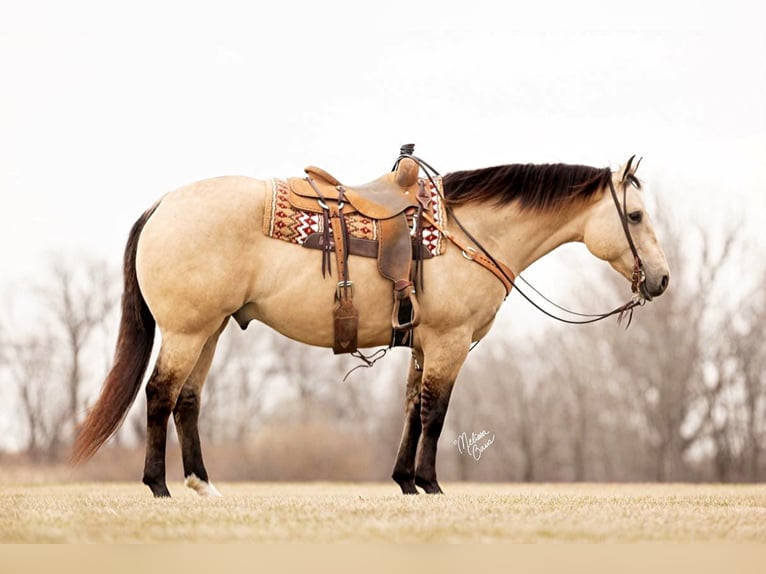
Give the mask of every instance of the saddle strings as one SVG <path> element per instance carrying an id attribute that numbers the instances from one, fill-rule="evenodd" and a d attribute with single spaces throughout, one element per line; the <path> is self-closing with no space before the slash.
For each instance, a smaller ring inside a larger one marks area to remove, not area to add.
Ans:
<path id="1" fill-rule="evenodd" d="M 369 355 L 364 355 L 361 351 L 357 350 L 349 355 L 362 361 L 363 363 L 351 368 L 345 375 L 342 380 L 344 383 L 353 372 L 361 368 L 372 368 L 378 360 L 382 359 L 387 353 L 390 347 L 381 347 Z"/>
<path id="2" fill-rule="evenodd" d="M 645 304 L 645 298 L 635 296 L 626 303 L 606 313 L 600 314 L 589 314 L 572 311 L 560 305 L 553 302 L 534 287 L 520 275 L 515 276 L 521 280 L 544 300 L 560 310 L 571 315 L 588 318 L 583 320 L 576 320 L 564 318 L 550 312 L 531 299 L 502 268 L 488 250 L 464 227 L 451 208 L 447 208 L 448 215 L 457 225 L 461 230 L 495 266 L 517 291 L 534 307 L 546 315 L 561 322 L 571 324 L 585 324 L 594 323 L 618 314 L 618 324 L 620 324 L 627 315 L 626 329 L 631 325 L 634 308 Z M 397 168 L 402 159 L 409 158 L 416 162 L 423 170 L 428 179 L 446 204 L 446 199 L 433 178 L 439 176 L 439 172 L 426 162 L 412 153 L 414 146 L 402 146 L 400 154 L 395 163 L 393 169 Z M 640 261 L 627 225 L 627 210 L 620 206 L 613 188 L 612 193 L 621 222 L 630 246 L 638 262 Z"/>

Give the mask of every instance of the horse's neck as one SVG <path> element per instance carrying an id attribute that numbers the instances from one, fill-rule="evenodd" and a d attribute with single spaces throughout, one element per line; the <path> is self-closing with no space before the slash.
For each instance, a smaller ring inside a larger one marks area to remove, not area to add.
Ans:
<path id="1" fill-rule="evenodd" d="M 537 213 L 530 211 L 521 212 L 514 204 L 500 207 L 489 204 L 472 204 L 457 207 L 453 210 L 469 232 L 494 256 L 510 266 L 514 272 L 519 273 L 537 260 L 564 243 L 582 240 L 585 218 L 583 209 L 570 209 L 552 213 Z"/>

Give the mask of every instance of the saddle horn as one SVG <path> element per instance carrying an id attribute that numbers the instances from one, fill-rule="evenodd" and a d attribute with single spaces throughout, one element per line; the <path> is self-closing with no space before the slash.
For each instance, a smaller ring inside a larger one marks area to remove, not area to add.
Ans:
<path id="1" fill-rule="evenodd" d="M 416 184 L 417 182 L 420 167 L 414 160 L 408 157 L 404 157 L 399 163 L 396 170 L 396 181 L 399 186 L 405 188 Z"/>
<path id="2" fill-rule="evenodd" d="M 416 161 L 412 157 L 414 153 L 415 143 L 403 144 L 400 148 L 400 154 L 392 170 L 396 172 L 395 176 L 395 180 L 398 185 L 402 187 L 409 187 L 417 183 L 420 167 Z"/>

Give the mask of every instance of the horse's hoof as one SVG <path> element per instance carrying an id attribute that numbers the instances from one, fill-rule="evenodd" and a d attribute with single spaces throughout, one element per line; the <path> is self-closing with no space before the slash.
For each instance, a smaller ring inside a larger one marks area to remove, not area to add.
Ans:
<path id="1" fill-rule="evenodd" d="M 147 485 L 150 489 L 152 493 L 155 498 L 170 498 L 171 496 L 166 484 L 164 481 L 160 482 L 155 482 L 150 479 L 144 478 L 143 483 Z"/>
<path id="2" fill-rule="evenodd" d="M 156 489 L 150 487 L 152 491 L 154 498 L 171 498 L 171 495 L 167 487 Z"/>
<path id="3" fill-rule="evenodd" d="M 433 480 L 422 479 L 416 478 L 415 481 L 416 485 L 423 489 L 427 494 L 444 494 L 438 483 L 435 479 Z"/>
<path id="4" fill-rule="evenodd" d="M 417 495 L 419 492 L 416 487 L 414 473 L 410 472 L 395 470 L 391 478 L 399 485 L 402 491 L 402 494 L 409 495 Z"/>
<path id="5" fill-rule="evenodd" d="M 418 495 L 419 493 L 415 485 L 414 481 L 409 482 L 401 483 L 399 485 L 402 491 L 402 494 L 407 495 Z"/>

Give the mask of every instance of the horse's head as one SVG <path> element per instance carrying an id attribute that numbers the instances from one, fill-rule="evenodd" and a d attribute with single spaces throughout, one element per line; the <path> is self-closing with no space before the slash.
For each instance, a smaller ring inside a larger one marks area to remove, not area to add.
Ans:
<path id="1" fill-rule="evenodd" d="M 634 284 L 645 298 L 650 299 L 661 294 L 666 290 L 669 280 L 669 269 L 665 255 L 657 239 L 650 219 L 645 208 L 641 183 L 635 175 L 638 163 L 632 158 L 612 176 L 613 190 L 608 188 L 595 202 L 587 212 L 583 240 L 590 252 L 605 261 Z M 636 259 L 636 253 L 640 260 L 640 267 Z M 635 254 L 631 243 L 635 246 Z"/>

